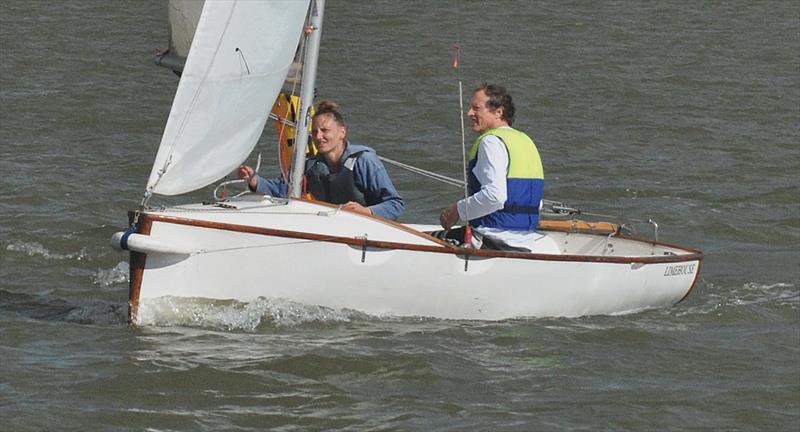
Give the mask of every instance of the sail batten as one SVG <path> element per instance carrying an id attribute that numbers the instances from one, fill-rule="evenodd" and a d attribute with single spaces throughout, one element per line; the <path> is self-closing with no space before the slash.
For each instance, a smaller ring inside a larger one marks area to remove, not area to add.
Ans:
<path id="1" fill-rule="evenodd" d="M 297 48 L 308 8 L 308 1 L 287 0 L 253 1 L 209 1 L 204 5 L 148 183 L 147 190 L 157 194 L 174 195 L 196 190 L 221 178 L 232 171 L 250 154 L 261 134 L 271 107 L 283 84 Z"/>

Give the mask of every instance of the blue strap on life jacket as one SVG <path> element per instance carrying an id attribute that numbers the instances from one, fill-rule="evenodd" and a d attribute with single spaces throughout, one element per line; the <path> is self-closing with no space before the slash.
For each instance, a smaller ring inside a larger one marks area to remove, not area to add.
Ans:
<path id="1" fill-rule="evenodd" d="M 527 206 L 523 205 L 511 204 L 506 203 L 501 211 L 517 214 L 539 214 L 539 206 Z"/>

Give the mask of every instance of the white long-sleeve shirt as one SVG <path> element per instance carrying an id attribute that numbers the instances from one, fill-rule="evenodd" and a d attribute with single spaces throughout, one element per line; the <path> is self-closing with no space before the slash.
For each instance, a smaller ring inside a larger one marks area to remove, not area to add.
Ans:
<path id="1" fill-rule="evenodd" d="M 492 135 L 488 135 L 482 139 L 478 149 L 477 162 L 472 171 L 481 185 L 480 190 L 466 199 L 462 199 L 457 203 L 459 216 L 462 221 L 472 220 L 492 213 L 503 208 L 507 198 L 507 174 L 509 166 L 508 152 L 505 145 L 499 137 Z"/>
<path id="2" fill-rule="evenodd" d="M 482 139 L 479 146 L 476 164 L 472 171 L 481 185 L 480 190 L 467 198 L 460 200 L 457 204 L 459 218 L 463 222 L 481 217 L 502 209 L 507 199 L 507 175 L 509 167 L 509 160 L 508 151 L 501 139 L 493 135 L 488 135 Z M 544 245 L 542 245 L 543 236 L 535 231 L 518 231 L 484 227 L 479 227 L 474 230 L 480 234 L 472 240 L 476 247 L 480 247 L 481 240 L 481 236 L 489 236 L 501 241 L 511 246 L 525 248 L 532 251 L 540 251 Z M 547 242 L 547 251 L 551 251 L 551 245 Z"/>

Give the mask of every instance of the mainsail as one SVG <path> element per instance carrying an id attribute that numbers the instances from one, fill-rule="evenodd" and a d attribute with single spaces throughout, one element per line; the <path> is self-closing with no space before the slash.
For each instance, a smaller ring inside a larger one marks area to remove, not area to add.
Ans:
<path id="1" fill-rule="evenodd" d="M 234 170 L 252 151 L 262 131 L 271 107 L 285 80 L 299 42 L 309 4 L 308 0 L 230 1 L 209 1 L 205 2 L 156 158 L 147 185 L 147 192 L 165 195 L 175 195 L 198 189 L 215 181 Z"/>

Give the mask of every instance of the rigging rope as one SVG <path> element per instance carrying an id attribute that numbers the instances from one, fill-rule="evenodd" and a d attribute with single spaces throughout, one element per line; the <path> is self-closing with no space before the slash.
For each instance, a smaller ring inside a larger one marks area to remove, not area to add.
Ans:
<path id="1" fill-rule="evenodd" d="M 377 156 L 380 160 L 387 163 L 417 174 L 436 180 L 449 185 L 461 188 L 464 186 L 464 182 L 460 180 L 416 167 L 381 156 Z"/>
<path id="2" fill-rule="evenodd" d="M 295 140 L 298 133 L 297 127 L 298 123 L 295 118 L 294 123 L 290 123 L 287 119 L 280 119 L 280 123 L 281 125 L 277 141 L 278 147 L 278 155 L 282 162 L 282 153 L 283 149 L 282 143 L 285 129 L 287 125 L 293 126 L 295 129 Z M 292 111 L 293 100 L 296 93 L 297 83 L 301 80 L 301 75 L 304 71 L 304 66 L 301 62 L 297 62 L 300 66 L 296 68 L 291 91 L 288 100 L 288 112 Z M 296 59 L 301 59 L 305 58 L 305 54 L 309 33 L 304 30 L 304 35 L 301 39 Z M 284 168 L 282 163 L 279 163 L 283 179 L 289 182 L 288 167 Z M 298 114 L 300 111 L 298 106 Z"/>
<path id="3" fill-rule="evenodd" d="M 653 224 L 652 220 L 635 219 L 591 212 L 585 212 L 578 208 L 570 206 L 564 202 L 544 199 L 543 200 L 544 209 L 556 215 L 566 215 L 575 216 L 579 215 L 618 220 L 624 219 L 632 223 L 646 223 Z M 377 156 L 381 161 L 416 174 L 424 176 L 448 185 L 463 188 L 465 184 L 464 181 L 420 168 L 384 157 L 385 156 Z"/>

